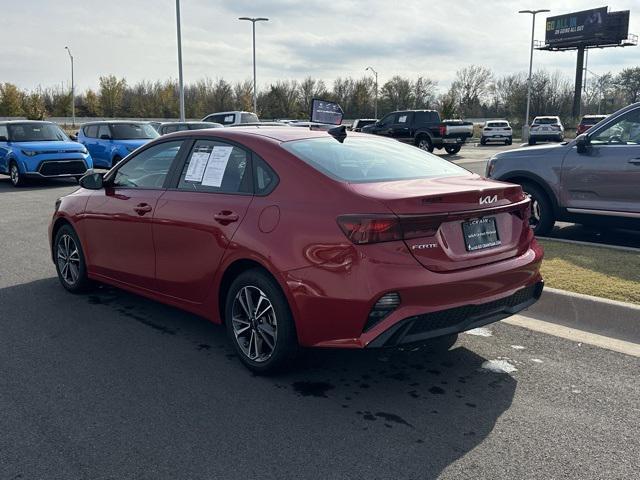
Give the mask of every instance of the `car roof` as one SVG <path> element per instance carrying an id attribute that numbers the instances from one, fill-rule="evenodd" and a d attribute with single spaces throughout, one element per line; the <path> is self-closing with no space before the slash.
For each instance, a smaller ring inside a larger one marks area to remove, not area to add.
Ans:
<path id="1" fill-rule="evenodd" d="M 0 124 L 6 125 L 15 124 L 19 124 L 32 123 L 36 124 L 40 123 L 55 124 L 55 122 L 43 120 L 8 120 L 4 121 L 0 121 Z"/>
<path id="2" fill-rule="evenodd" d="M 215 129 L 215 134 L 209 130 L 197 130 L 176 132 L 168 135 L 162 138 L 187 136 L 196 137 L 209 137 L 213 134 L 217 137 L 224 138 L 230 140 L 240 140 L 252 137 L 260 137 L 282 142 L 314 138 L 326 138 L 329 134 L 323 130 L 313 130 L 305 128 L 284 126 L 280 127 L 244 126 L 232 128 L 223 128 Z M 367 134 L 353 133 L 349 132 L 348 136 L 372 138 Z"/>
<path id="3" fill-rule="evenodd" d="M 99 120 L 97 121 L 85 122 L 82 126 L 94 125 L 105 124 L 149 124 L 151 121 L 141 120 Z"/>
<path id="4" fill-rule="evenodd" d="M 206 121 L 185 121 L 183 122 L 177 121 L 173 122 L 163 122 L 160 124 L 161 126 L 170 125 L 195 125 L 193 124 L 199 125 L 203 124 L 220 125 L 219 123 Z"/>
<path id="5" fill-rule="evenodd" d="M 225 111 L 223 112 L 214 112 L 210 114 L 205 115 L 207 116 L 216 115 L 228 114 L 245 113 L 253 113 L 255 112 L 241 111 Z"/>

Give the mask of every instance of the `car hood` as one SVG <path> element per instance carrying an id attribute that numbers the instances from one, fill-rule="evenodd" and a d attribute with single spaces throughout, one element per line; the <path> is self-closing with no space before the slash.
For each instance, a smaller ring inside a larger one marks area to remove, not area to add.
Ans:
<path id="1" fill-rule="evenodd" d="M 83 145 L 72 141 L 34 141 L 32 142 L 15 142 L 12 144 L 23 150 L 36 151 L 40 153 L 82 153 L 85 149 Z"/>
<path id="2" fill-rule="evenodd" d="M 496 159 L 519 158 L 526 157 L 547 156 L 556 154 L 560 154 L 565 151 L 569 144 L 564 144 L 560 144 L 544 145 L 523 147 L 503 152 L 498 153 L 493 157 Z"/>

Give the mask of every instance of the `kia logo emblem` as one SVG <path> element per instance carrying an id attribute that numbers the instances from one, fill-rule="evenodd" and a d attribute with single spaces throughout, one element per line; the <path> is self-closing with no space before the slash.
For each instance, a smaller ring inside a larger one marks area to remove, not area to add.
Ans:
<path id="1" fill-rule="evenodd" d="M 489 204 L 494 203 L 498 201 L 498 198 L 497 193 L 496 195 L 490 196 L 490 195 L 482 197 L 479 198 L 479 204 Z"/>

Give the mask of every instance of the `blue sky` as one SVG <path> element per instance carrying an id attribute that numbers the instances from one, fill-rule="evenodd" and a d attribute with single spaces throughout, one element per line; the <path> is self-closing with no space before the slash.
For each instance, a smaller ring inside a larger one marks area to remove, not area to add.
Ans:
<path id="1" fill-rule="evenodd" d="M 369 64 L 379 71 L 381 83 L 397 74 L 414 78 L 420 75 L 436 79 L 442 88 L 448 87 L 457 69 L 473 63 L 489 67 L 500 74 L 527 70 L 531 17 L 515 13 L 522 8 L 550 8 L 551 15 L 603 6 L 602 1 L 456 0 L 445 2 L 414 0 L 395 2 L 375 0 L 182 0 L 184 74 L 186 83 L 207 77 L 232 81 L 248 79 L 251 75 L 251 24 L 236 20 L 240 16 L 267 16 L 271 21 L 257 25 L 258 86 L 283 78 L 304 78 L 307 74 L 330 82 L 338 76 L 362 76 Z M 58 0 L 0 0 L 2 15 L 2 41 L 0 45 L 0 82 L 9 81 L 28 89 L 69 84 L 69 61 L 64 46 L 69 45 L 76 59 L 76 83 L 78 89 L 95 88 L 99 76 L 112 73 L 131 82 L 177 77 L 175 10 L 175 0 Z M 640 65 L 640 47 L 593 50 L 589 55 L 589 70 L 599 73 Z M 575 53 L 535 52 L 534 67 L 574 75 Z M 611 10 L 631 10 L 630 32 L 640 34 L 640 3 L 636 0 L 617 0 L 609 5 Z M 541 17 L 536 29 L 536 39 L 544 38 L 544 21 Z"/>

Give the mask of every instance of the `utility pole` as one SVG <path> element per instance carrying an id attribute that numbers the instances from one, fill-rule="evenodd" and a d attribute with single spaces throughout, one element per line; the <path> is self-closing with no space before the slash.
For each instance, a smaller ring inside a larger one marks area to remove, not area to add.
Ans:
<path id="1" fill-rule="evenodd" d="M 183 76 L 182 57 L 181 34 L 180 4 L 180 0 L 176 0 L 176 10 L 177 32 L 177 41 L 178 59 L 179 81 L 179 95 L 180 121 L 185 122 L 185 112 L 184 89 Z"/>
<path id="2" fill-rule="evenodd" d="M 71 97 L 72 119 L 72 126 L 75 127 L 75 95 L 74 72 L 74 58 L 68 46 L 65 46 L 70 58 L 71 66 Z"/>
<path id="3" fill-rule="evenodd" d="M 375 85 L 374 104 L 374 116 L 377 120 L 378 116 L 377 112 L 378 100 L 378 74 L 372 67 L 368 66 L 369 67 L 366 67 L 365 71 L 369 70 L 374 74 L 375 78 Z"/>
<path id="4" fill-rule="evenodd" d="M 532 15 L 532 28 L 530 50 L 529 72 L 528 77 L 527 95 L 526 112 L 525 119 L 523 127 L 523 141 L 528 139 L 529 133 L 529 123 L 530 103 L 531 91 L 532 69 L 533 56 L 534 42 L 535 24 L 535 20 L 536 14 L 546 12 L 551 12 L 547 9 L 540 9 L 536 10 L 522 10 L 517 13 L 527 13 Z"/>
<path id="5" fill-rule="evenodd" d="M 256 22 L 263 21 L 269 21 L 269 18 L 259 17 L 255 18 L 251 17 L 239 17 L 239 20 L 243 20 L 252 22 L 253 44 L 253 107 L 254 113 L 257 113 L 257 95 L 256 72 L 256 55 L 255 26 Z"/>

